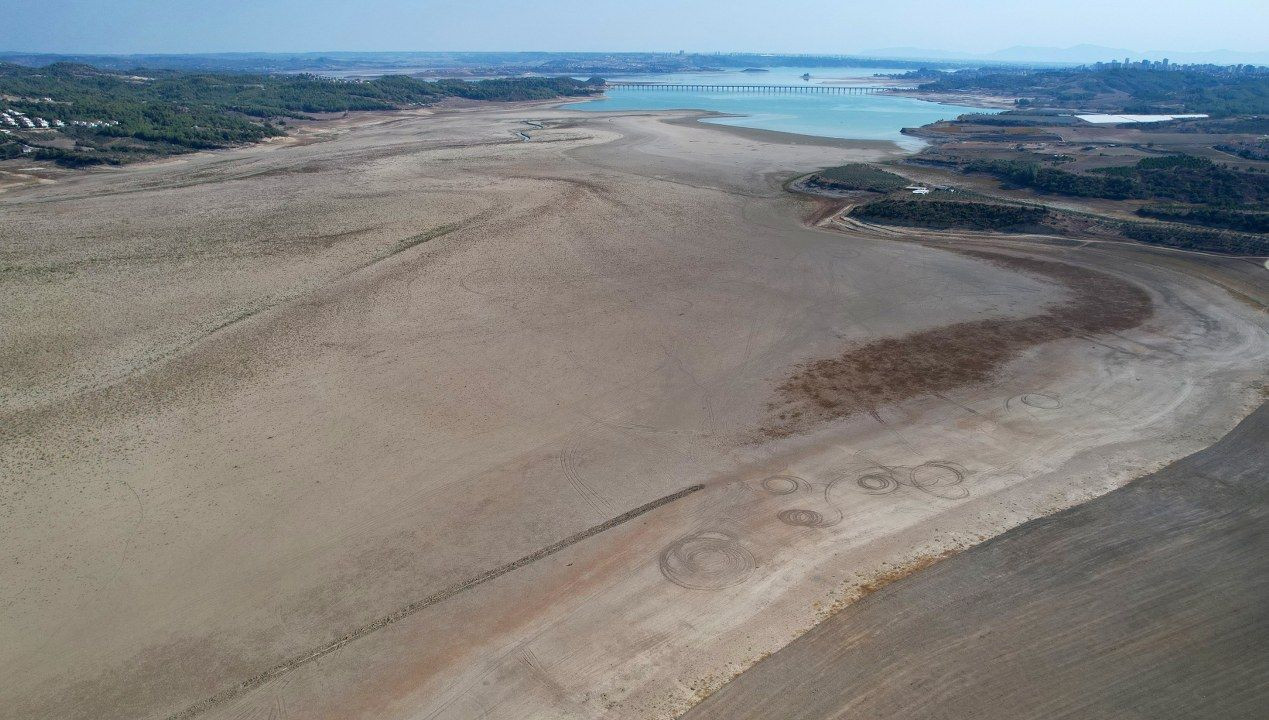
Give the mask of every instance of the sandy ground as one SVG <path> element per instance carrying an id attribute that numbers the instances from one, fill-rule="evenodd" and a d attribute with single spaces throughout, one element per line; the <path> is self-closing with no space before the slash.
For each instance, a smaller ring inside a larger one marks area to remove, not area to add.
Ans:
<path id="1" fill-rule="evenodd" d="M 0 194 L 6 234 L 0 277 L 0 694 L 2 718 L 673 718 L 764 655 L 780 649 L 877 580 L 1108 491 L 1216 440 L 1258 403 L 1269 348 L 1262 267 L 1117 245 L 905 234 L 869 227 L 808 227 L 813 208 L 782 191 L 781 182 L 818 166 L 887 157 L 886 146 L 799 140 L 679 122 L 677 113 L 596 115 L 530 106 L 467 109 L 338 122 L 296 141 L 81 176 Z M 871 412 L 831 412 L 773 436 L 782 387 L 810 364 L 883 340 L 908 340 L 955 325 L 1022 321 L 1080 306 L 1079 287 L 1024 268 L 1026 260 L 1061 264 L 1139 288 L 1152 304 L 1142 325 L 1021 342 L 969 385 L 939 385 L 935 395 L 888 392 Z M 1012 255 L 1011 262 L 946 250 L 940 244 Z"/>
<path id="2" fill-rule="evenodd" d="M 684 719 L 975 718 L 1010 720 L 1030 718 L 1261 718 L 1269 699 L 1269 614 L 1263 601 L 1269 592 L 1269 485 L 1264 482 L 1269 459 L 1269 404 L 1265 404 L 1215 445 L 1089 503 L 1022 526 L 947 561 L 883 589 L 827 621 L 745 673 L 688 713 Z"/>

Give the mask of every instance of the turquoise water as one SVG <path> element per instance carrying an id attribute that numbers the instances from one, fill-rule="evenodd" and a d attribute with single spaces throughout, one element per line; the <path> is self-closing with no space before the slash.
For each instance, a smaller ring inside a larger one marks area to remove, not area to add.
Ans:
<path id="1" fill-rule="evenodd" d="M 903 127 L 914 127 L 972 112 L 999 112 L 990 109 L 938 104 L 910 98 L 888 96 L 799 93 L 772 94 L 729 91 L 686 91 L 613 89 L 600 99 L 569 104 L 564 107 L 590 111 L 693 109 L 721 112 L 738 117 L 708 118 L 705 122 L 834 138 L 892 141 L 907 149 L 918 149 L 925 143 L 899 133 Z M 743 73 L 736 71 L 713 73 L 689 73 L 611 78 L 615 80 L 644 80 L 668 83 L 765 84 L 786 85 L 804 84 L 799 76 L 804 72 L 812 75 L 811 84 L 888 84 L 887 79 L 870 77 L 883 70 L 871 68 L 774 68 L 768 73 Z"/>

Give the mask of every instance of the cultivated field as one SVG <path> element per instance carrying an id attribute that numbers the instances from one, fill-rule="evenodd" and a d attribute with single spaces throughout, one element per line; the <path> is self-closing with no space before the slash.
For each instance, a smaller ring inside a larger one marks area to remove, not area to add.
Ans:
<path id="1" fill-rule="evenodd" d="M 819 167 L 878 160 L 898 152 L 885 144 L 820 142 L 681 122 L 686 113 L 587 114 L 525 105 L 394 114 L 318 124 L 296 140 L 72 177 L 0 193 L 5 236 L 0 262 L 0 718 L 672 718 L 873 586 L 1037 517 L 1086 501 L 1214 442 L 1261 401 L 1269 338 L 1261 265 L 1129 245 L 806 222 L 817 210 L 781 188 L 784 181 Z"/>

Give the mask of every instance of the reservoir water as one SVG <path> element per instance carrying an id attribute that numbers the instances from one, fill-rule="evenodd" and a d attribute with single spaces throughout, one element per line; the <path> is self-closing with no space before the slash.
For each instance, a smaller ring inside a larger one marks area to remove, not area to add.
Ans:
<path id="1" fill-rule="evenodd" d="M 733 117 L 708 118 L 704 122 L 844 139 L 890 140 L 911 151 L 920 148 L 924 142 L 899 133 L 903 127 L 914 127 L 972 112 L 999 112 L 995 110 L 934 103 L 910 98 L 880 95 L 862 95 L 691 90 L 649 90 L 616 88 L 608 90 L 604 98 L 565 105 L 570 108 L 591 111 L 694 109 L 725 113 Z M 877 68 L 773 68 L 766 72 L 724 71 L 612 77 L 613 81 L 644 81 L 670 84 L 771 85 L 902 85 L 892 79 L 875 76 L 880 73 L 896 73 L 902 71 Z M 801 78 L 803 74 L 812 75 L 808 81 Z"/>

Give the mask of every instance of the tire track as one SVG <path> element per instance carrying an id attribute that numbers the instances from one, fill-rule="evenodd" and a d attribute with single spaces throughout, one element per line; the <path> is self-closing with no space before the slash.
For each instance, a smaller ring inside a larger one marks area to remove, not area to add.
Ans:
<path id="1" fill-rule="evenodd" d="M 540 685 L 548 690 L 557 701 L 561 701 L 566 698 L 568 694 L 565 688 L 557 681 L 552 676 L 529 647 L 525 646 L 518 653 L 518 661 L 525 667 L 532 678 Z"/>
<path id="2" fill-rule="evenodd" d="M 563 474 L 580 497 L 598 514 L 602 516 L 613 511 L 611 504 L 584 480 L 579 469 L 577 459 L 582 441 L 589 436 L 585 429 L 574 434 L 559 451 L 559 463 Z"/>
<path id="3" fill-rule="evenodd" d="M 182 711 L 169 716 L 166 720 L 189 720 L 220 704 L 232 700 L 288 673 L 325 656 L 365 636 L 429 607 L 549 556 L 580 542 L 703 489 L 703 485 L 693 485 L 635 508 L 513 561 L 496 567 L 400 608 L 392 613 L 349 632 L 341 638 L 274 666 L 250 678 L 246 679 L 188 707 Z"/>

